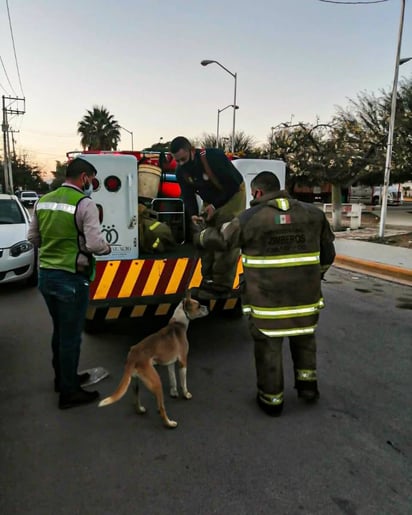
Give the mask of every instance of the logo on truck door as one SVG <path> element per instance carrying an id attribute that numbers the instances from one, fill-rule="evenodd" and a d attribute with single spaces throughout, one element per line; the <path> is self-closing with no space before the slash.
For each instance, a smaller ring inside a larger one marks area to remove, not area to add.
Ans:
<path id="1" fill-rule="evenodd" d="M 104 235 L 106 240 L 108 244 L 114 245 L 118 242 L 119 238 L 119 234 L 116 229 L 115 225 L 109 226 L 107 226 L 103 224 L 101 230 Z"/>

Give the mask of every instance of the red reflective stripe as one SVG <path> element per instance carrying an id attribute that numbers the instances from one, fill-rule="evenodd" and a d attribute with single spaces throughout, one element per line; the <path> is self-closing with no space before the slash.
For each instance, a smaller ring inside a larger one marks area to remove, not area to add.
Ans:
<path id="1" fill-rule="evenodd" d="M 189 259 L 186 269 L 181 280 L 178 292 L 183 294 L 188 287 L 191 279 L 195 271 L 198 259 L 194 258 L 193 259 Z"/>
<path id="2" fill-rule="evenodd" d="M 142 270 L 139 276 L 138 280 L 137 280 L 132 292 L 131 297 L 137 296 L 141 296 L 147 281 L 149 275 L 153 265 L 154 260 L 145 260 Z"/>
<path id="3" fill-rule="evenodd" d="M 177 259 L 167 259 L 160 278 L 154 293 L 156 295 L 160 295 L 165 293 L 166 288 L 173 273 L 175 266 L 177 262 Z"/>
<path id="4" fill-rule="evenodd" d="M 94 297 L 96 291 L 103 274 L 107 263 L 106 261 L 97 261 L 96 264 L 96 271 L 95 278 L 92 283 L 91 281 L 90 288 L 90 293 L 89 297 L 92 298 Z"/>
<path id="5" fill-rule="evenodd" d="M 122 260 L 120 264 L 109 290 L 106 298 L 117 298 L 122 287 L 124 281 L 130 268 L 132 261 L 130 260 Z"/>

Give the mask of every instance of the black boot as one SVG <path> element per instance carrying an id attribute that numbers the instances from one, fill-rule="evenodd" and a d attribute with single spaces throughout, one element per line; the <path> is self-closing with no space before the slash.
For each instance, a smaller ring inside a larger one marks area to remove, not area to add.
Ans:
<path id="1" fill-rule="evenodd" d="M 279 404 L 276 404 L 272 405 L 265 402 L 260 398 L 259 394 L 257 394 L 256 400 L 258 405 L 262 411 L 263 411 L 268 415 L 272 417 L 278 417 L 281 415 L 283 408 L 283 402 Z"/>
<path id="2" fill-rule="evenodd" d="M 317 402 L 320 396 L 317 386 L 317 381 L 296 381 L 295 387 L 298 393 L 298 398 L 305 400 L 306 402 L 313 403 Z"/>
<path id="3" fill-rule="evenodd" d="M 71 393 L 65 394 L 61 393 L 59 399 L 59 409 L 66 409 L 90 403 L 94 401 L 99 398 L 99 391 L 93 391 L 89 392 L 80 388 L 78 391 Z"/>

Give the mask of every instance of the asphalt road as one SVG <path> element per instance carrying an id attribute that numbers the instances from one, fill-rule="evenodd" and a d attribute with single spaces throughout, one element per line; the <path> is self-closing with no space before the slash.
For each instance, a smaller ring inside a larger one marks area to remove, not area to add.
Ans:
<path id="1" fill-rule="evenodd" d="M 321 397 L 319 404 L 311 407 L 299 401 L 292 387 L 292 370 L 288 348 L 285 344 L 285 408 L 282 417 L 273 419 L 260 412 L 255 403 L 255 374 L 246 321 L 211 318 L 194 321 L 189 329 L 190 350 L 188 384 L 194 398 L 190 401 L 166 398 L 169 415 L 180 423 L 176 430 L 164 429 L 150 393 L 142 389 L 142 398 L 149 412 L 144 416 L 134 413 L 132 390 L 118 403 L 102 409 L 91 405 L 64 411 L 57 410 L 57 395 L 53 391 L 49 349 L 50 322 L 39 292 L 14 286 L 0 288 L 1 408 L 0 437 L 0 512 L 4 515 L 140 515 L 187 514 L 210 515 L 293 514 L 402 515 L 412 513 L 411 492 L 412 452 L 410 387 L 412 316 L 412 289 L 332 268 L 323 289 L 327 305 L 322 314 L 318 334 L 318 368 Z M 82 369 L 100 365 L 109 369 L 111 376 L 98 385 L 103 396 L 112 392 L 120 379 L 128 348 L 152 328 L 136 322 L 108 327 L 103 334 L 83 337 Z"/>

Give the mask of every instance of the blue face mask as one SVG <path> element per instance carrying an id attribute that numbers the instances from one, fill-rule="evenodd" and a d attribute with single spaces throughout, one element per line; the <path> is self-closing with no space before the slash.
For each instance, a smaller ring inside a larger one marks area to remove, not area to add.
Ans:
<path id="1" fill-rule="evenodd" d="M 86 196 L 91 197 L 91 195 L 93 191 L 93 187 L 91 183 L 89 182 L 85 183 L 87 184 L 83 184 L 83 191 Z"/>

